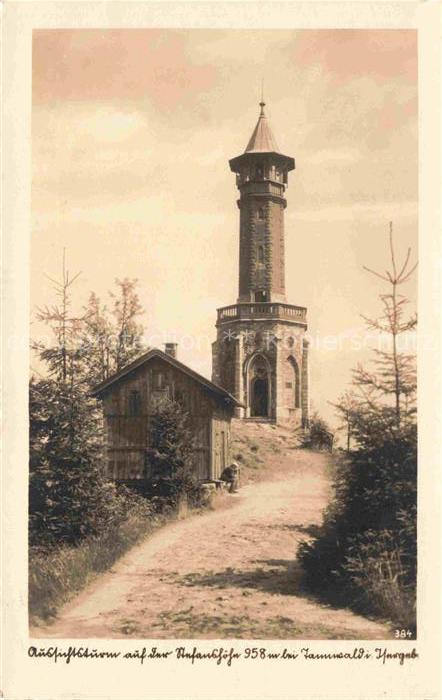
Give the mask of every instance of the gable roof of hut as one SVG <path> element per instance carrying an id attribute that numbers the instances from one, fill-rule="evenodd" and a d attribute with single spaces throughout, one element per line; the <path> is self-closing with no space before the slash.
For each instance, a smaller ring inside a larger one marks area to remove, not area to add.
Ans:
<path id="1" fill-rule="evenodd" d="M 175 358 L 157 348 L 152 348 L 116 373 L 94 387 L 91 391 L 91 395 L 99 399 L 109 388 L 122 381 L 138 369 L 157 357 L 166 362 L 176 369 L 182 372 L 203 386 L 210 392 L 226 402 L 236 406 L 243 406 L 234 396 L 224 389 L 201 375 Z"/>

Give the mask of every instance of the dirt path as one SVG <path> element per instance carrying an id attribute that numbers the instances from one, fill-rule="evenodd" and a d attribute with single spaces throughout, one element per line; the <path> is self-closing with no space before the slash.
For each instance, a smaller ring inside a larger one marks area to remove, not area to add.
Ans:
<path id="1" fill-rule="evenodd" d="M 299 589 L 300 570 L 295 558 L 297 542 L 308 537 L 312 527 L 320 523 L 322 510 L 329 498 L 329 483 L 326 474 L 326 456 L 293 449 L 278 457 L 278 471 L 272 473 L 271 481 L 248 484 L 236 496 L 224 496 L 230 502 L 226 507 L 171 524 L 131 551 L 106 574 L 101 576 L 75 599 L 61 610 L 59 617 L 51 626 L 31 630 L 32 637 L 83 638 L 271 638 L 278 639 L 387 639 L 391 637 L 388 626 L 357 615 L 346 609 L 332 609 L 304 596 Z"/>

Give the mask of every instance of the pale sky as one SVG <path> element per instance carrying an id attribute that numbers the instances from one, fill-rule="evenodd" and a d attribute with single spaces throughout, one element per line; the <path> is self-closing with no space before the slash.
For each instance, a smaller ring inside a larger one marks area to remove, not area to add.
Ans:
<path id="1" fill-rule="evenodd" d="M 262 76 L 269 120 L 281 151 L 296 159 L 296 170 L 290 174 L 285 218 L 287 299 L 291 303 L 307 307 L 311 340 L 311 398 L 313 407 L 330 420 L 334 413 L 328 404 L 347 388 L 353 366 L 370 355 L 358 347 L 364 327 L 359 314 L 376 315 L 381 282 L 362 270 L 363 265 L 382 270 L 388 265 L 388 222 L 393 219 L 396 247 L 401 258 L 410 245 L 417 257 L 417 77 L 416 32 L 406 30 L 262 30 L 34 30 L 33 75 L 33 219 L 31 301 L 33 308 L 55 301 L 46 275 L 59 276 L 64 246 L 72 273 L 82 271 L 75 290 L 80 307 L 92 289 L 104 298 L 116 277 L 138 277 L 147 341 L 157 345 L 169 339 L 179 341 L 179 359 L 210 378 L 211 372 L 211 343 L 215 338 L 216 308 L 236 302 L 238 279 L 239 214 L 234 176 L 227 161 L 243 151 L 257 120 Z M 416 279 L 404 291 L 415 301 Z M 35 337 L 43 331 L 34 321 L 31 332 Z"/>

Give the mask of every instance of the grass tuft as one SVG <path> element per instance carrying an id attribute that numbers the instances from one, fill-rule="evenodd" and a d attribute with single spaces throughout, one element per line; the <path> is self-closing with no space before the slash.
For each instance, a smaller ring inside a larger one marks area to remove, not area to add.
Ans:
<path id="1" fill-rule="evenodd" d="M 151 533 L 167 520 L 167 516 L 158 515 L 147 517 L 138 514 L 129 517 L 118 526 L 110 529 L 100 536 L 84 540 L 77 546 L 62 545 L 46 550 L 31 546 L 29 556 L 29 613 L 31 622 L 36 623 L 40 620 L 46 621 L 55 616 L 59 607 L 65 603 L 86 585 L 94 576 L 107 570 L 126 552 L 144 537 Z"/>

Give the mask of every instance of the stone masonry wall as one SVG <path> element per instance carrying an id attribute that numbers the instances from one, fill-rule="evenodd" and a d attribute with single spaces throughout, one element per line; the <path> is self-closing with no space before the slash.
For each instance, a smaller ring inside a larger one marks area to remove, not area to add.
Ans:
<path id="1" fill-rule="evenodd" d="M 268 205 L 268 215 L 267 215 L 269 259 L 271 260 L 271 265 L 269 269 L 269 287 L 275 295 L 285 296 L 284 265 L 284 210 L 282 202 L 269 200 Z"/>
<path id="2" fill-rule="evenodd" d="M 251 358 L 258 353 L 264 356 L 270 365 L 271 409 L 271 417 L 279 422 L 292 422 L 299 425 L 308 408 L 308 372 L 304 365 L 306 358 L 304 340 L 305 328 L 281 321 L 267 320 L 251 321 L 222 324 L 218 329 L 217 343 L 213 345 L 215 354 L 213 379 L 234 395 L 249 408 L 248 385 L 247 371 Z M 296 390 L 299 396 L 299 406 L 296 405 Z M 237 412 L 249 416 L 249 410 Z"/>
<path id="3" fill-rule="evenodd" d="M 285 292 L 284 267 L 284 201 L 268 196 L 261 196 L 247 195 L 238 202 L 240 209 L 240 249 L 239 272 L 239 300 L 245 302 L 253 301 L 253 292 L 259 289 L 264 289 L 271 293 L 273 299 L 283 299 Z M 264 246 L 264 260 L 262 266 L 258 258 L 258 246 Z M 259 209 L 263 210 L 264 218 L 259 220 L 258 215 Z"/>
<path id="4" fill-rule="evenodd" d="M 302 421 L 303 427 L 308 427 L 309 423 L 309 365 L 308 361 L 309 349 L 309 342 L 305 337 L 303 340 L 302 369 L 301 390 Z"/>

